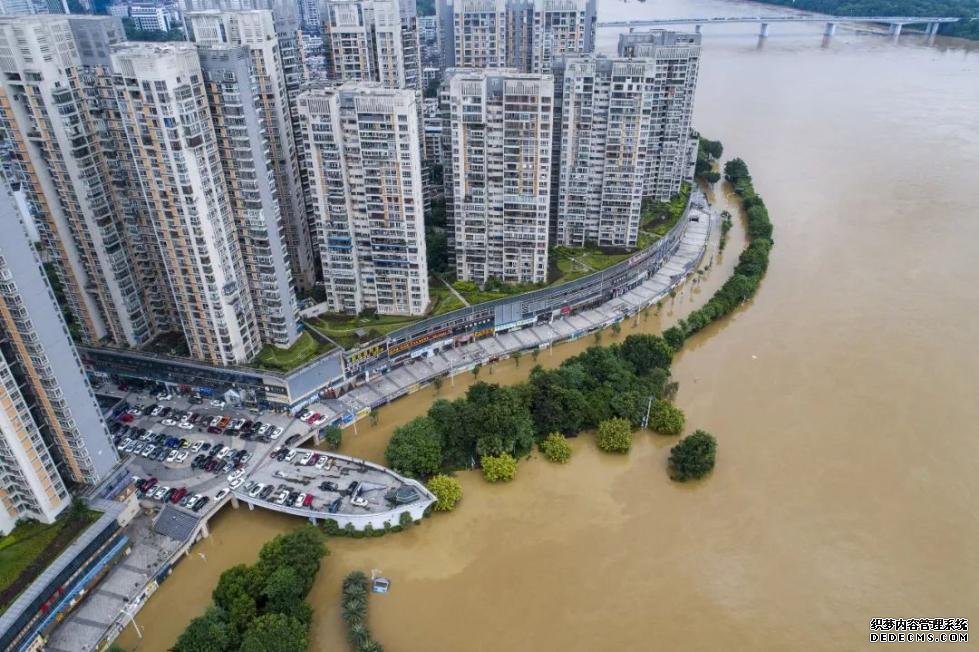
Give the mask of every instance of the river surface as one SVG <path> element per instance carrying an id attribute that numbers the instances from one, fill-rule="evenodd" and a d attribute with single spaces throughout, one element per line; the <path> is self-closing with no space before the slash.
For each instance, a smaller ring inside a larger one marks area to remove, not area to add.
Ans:
<path id="1" fill-rule="evenodd" d="M 831 43 L 822 43 L 821 26 L 776 25 L 760 46 L 755 25 L 706 27 L 696 126 L 747 161 L 777 228 L 771 268 L 755 299 L 726 322 L 712 327 L 689 343 L 673 367 L 690 427 L 711 429 L 719 439 L 718 468 L 708 480 L 693 485 L 673 485 L 664 473 L 671 438 L 640 433 L 626 458 L 600 454 L 588 436 L 574 440 L 575 455 L 567 466 L 554 466 L 536 458 L 520 464 L 517 480 L 508 486 L 490 486 L 474 473 L 460 474 L 466 495 L 457 512 L 431 518 L 408 532 L 370 540 L 333 539 L 312 593 L 314 650 L 346 650 L 337 605 L 341 578 L 351 569 L 381 569 L 393 582 L 391 594 L 371 598 L 370 627 L 389 651 L 599 650 L 867 650 L 868 620 L 878 617 L 979 617 L 979 399 L 979 181 L 979 52 L 969 43 L 902 36 L 900 42 L 841 29 Z M 120 641 L 126 649 L 164 650 L 206 603 L 222 569 L 253 560 L 262 542 L 298 523 L 287 517 L 245 509 L 218 516 L 210 538 L 198 544 L 137 618 L 145 639 L 128 629 Z M 778 8 L 701 0 L 630 3 L 600 0 L 601 18 L 774 14 Z M 393 427 L 425 411 L 435 393 L 427 389 L 381 410 L 376 423 L 345 434 L 344 452 L 381 460 Z M 723 257 L 637 328 L 654 333 L 702 302 L 727 275 L 744 238 L 738 223 Z M 511 383 L 522 379 L 534 362 L 526 355 L 482 370 L 481 379 Z M 552 366 L 591 343 L 590 338 L 541 354 L 538 362 Z M 458 396 L 472 379 L 467 375 L 443 386 L 441 396 Z M 605 30 L 598 39 L 603 50 L 614 46 L 617 32 Z M 719 188 L 718 206 L 730 205 Z"/>

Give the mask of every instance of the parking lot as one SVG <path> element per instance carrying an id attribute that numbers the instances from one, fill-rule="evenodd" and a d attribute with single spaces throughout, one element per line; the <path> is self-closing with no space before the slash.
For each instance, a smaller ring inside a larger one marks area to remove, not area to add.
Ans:
<path id="1" fill-rule="evenodd" d="M 249 475 L 249 482 L 239 488 L 236 493 L 246 493 L 252 500 L 260 500 L 277 506 L 309 510 L 320 515 L 338 514 L 354 516 L 376 514 L 394 510 L 398 507 L 426 498 L 392 472 L 371 463 L 341 455 L 303 448 L 281 447 L 274 450 Z"/>
<path id="2" fill-rule="evenodd" d="M 115 443 L 121 456 L 128 456 L 132 464 L 141 468 L 142 499 L 159 502 L 166 500 L 192 511 L 201 511 L 228 489 L 242 484 L 252 468 L 272 450 L 287 441 L 298 446 L 318 428 L 284 413 L 266 412 L 227 405 L 221 401 L 157 391 L 159 387 L 123 392 L 117 388 L 102 387 L 98 393 L 125 399 L 127 409 L 111 419 Z"/>

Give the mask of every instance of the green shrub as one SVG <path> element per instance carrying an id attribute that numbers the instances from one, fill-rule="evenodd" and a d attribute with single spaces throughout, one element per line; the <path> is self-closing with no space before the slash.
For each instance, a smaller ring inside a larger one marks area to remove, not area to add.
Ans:
<path id="1" fill-rule="evenodd" d="M 414 524 L 414 521 L 409 511 L 403 511 L 399 516 L 399 525 L 403 528 L 408 527 Z"/>
<path id="2" fill-rule="evenodd" d="M 621 418 L 616 418 L 603 421 L 598 425 L 597 442 L 600 449 L 606 452 L 626 453 L 630 450 L 632 442 L 632 434 L 631 425 L 628 420 Z"/>
<path id="3" fill-rule="evenodd" d="M 500 455 L 494 456 L 483 456 L 481 459 L 481 465 L 484 477 L 488 482 L 508 482 L 514 479 L 517 468 L 517 463 L 514 457 L 507 453 L 501 453 Z"/>
<path id="4" fill-rule="evenodd" d="M 537 445 L 545 458 L 552 462 L 559 463 L 565 463 L 570 459 L 572 452 L 571 446 L 565 437 L 561 433 L 553 432 Z"/>
<path id="5" fill-rule="evenodd" d="M 663 400 L 656 400 L 651 407 L 648 424 L 650 429 L 658 433 L 668 435 L 676 435 L 682 433 L 685 423 L 685 416 L 682 410 L 668 402 Z"/>
<path id="6" fill-rule="evenodd" d="M 697 430 L 691 435 L 684 438 L 671 449 L 669 460 L 670 477 L 674 480 L 682 482 L 688 480 L 701 478 L 711 472 L 715 465 L 717 444 L 713 435 L 703 430 Z"/>
<path id="7" fill-rule="evenodd" d="M 448 512 L 453 510 L 462 498 L 463 494 L 461 485 L 457 479 L 443 474 L 440 474 L 433 477 L 428 481 L 426 487 L 436 496 L 435 510 Z"/>

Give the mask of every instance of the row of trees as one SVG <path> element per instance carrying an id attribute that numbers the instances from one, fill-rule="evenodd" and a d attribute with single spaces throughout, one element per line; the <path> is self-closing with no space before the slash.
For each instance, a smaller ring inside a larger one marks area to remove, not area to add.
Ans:
<path id="1" fill-rule="evenodd" d="M 709 183 L 715 183 L 720 180 L 720 173 L 714 169 L 716 164 L 720 159 L 723 153 L 723 146 L 721 142 L 701 138 L 699 141 L 695 172 L 696 178 L 701 179 Z"/>
<path id="2" fill-rule="evenodd" d="M 367 622 L 367 612 L 370 590 L 370 584 L 366 574 L 359 570 L 350 572 L 343 581 L 341 601 L 341 616 L 347 628 L 347 638 L 353 652 L 383 652 L 383 646 L 372 638 Z"/>
<path id="3" fill-rule="evenodd" d="M 323 536 L 315 526 L 307 525 L 292 532 L 278 536 L 264 545 L 255 564 L 234 566 L 223 573 L 212 595 L 213 605 L 201 616 L 192 621 L 178 639 L 171 652 L 221 652 L 237 650 L 244 652 L 303 652 L 308 649 L 308 634 L 313 611 L 305 599 L 312 585 L 326 550 Z"/>
<path id="4" fill-rule="evenodd" d="M 773 245 L 773 227 L 766 207 L 761 197 L 755 192 L 747 166 L 739 157 L 727 162 L 724 167 L 725 178 L 732 184 L 736 193 L 740 198 L 746 216 L 749 244 L 741 254 L 733 274 L 703 307 L 695 311 L 664 332 L 664 339 L 675 349 L 680 348 L 685 340 L 714 321 L 721 319 L 754 295 L 768 267 L 770 251 Z"/>
<path id="5" fill-rule="evenodd" d="M 630 335 L 622 343 L 604 347 L 595 346 L 564 362 L 557 369 L 546 370 L 538 366 L 533 369 L 527 382 L 507 387 L 479 382 L 470 387 L 465 397 L 452 401 L 442 399 L 433 403 L 426 416 L 417 418 L 395 430 L 386 452 L 387 465 L 406 475 L 418 478 L 479 466 L 490 468 L 493 481 L 503 481 L 512 477 L 518 459 L 527 455 L 535 444 L 543 441 L 551 434 L 567 435 L 596 428 L 604 421 L 621 418 L 631 429 L 642 425 L 647 410 L 670 415 L 654 423 L 663 424 L 664 432 L 676 431 L 677 413 L 682 430 L 682 412 L 672 406 L 666 407 L 662 396 L 669 381 L 673 349 L 660 337 L 652 335 Z"/>

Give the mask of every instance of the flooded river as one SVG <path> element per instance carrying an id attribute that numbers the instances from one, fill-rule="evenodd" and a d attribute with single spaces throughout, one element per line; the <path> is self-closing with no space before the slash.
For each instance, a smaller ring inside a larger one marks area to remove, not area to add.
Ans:
<path id="1" fill-rule="evenodd" d="M 537 459 L 522 463 L 514 484 L 491 487 L 474 474 L 461 474 L 466 497 L 457 512 L 432 518 L 408 532 L 372 540 L 333 540 L 310 598 L 314 606 L 313 650 L 346 650 L 337 605 L 341 577 L 352 568 L 381 569 L 394 581 L 391 594 L 372 598 L 370 623 L 377 639 L 393 651 L 606 650 L 850 650 L 867 648 L 868 620 L 874 617 L 979 617 L 979 472 L 979 400 L 979 213 L 979 51 L 940 39 L 933 48 L 905 35 L 900 43 L 841 30 L 830 44 L 821 43 L 821 26 L 775 25 L 760 49 L 753 25 L 707 28 L 696 112 L 697 127 L 748 162 L 777 228 L 771 268 L 755 300 L 732 318 L 693 339 L 673 366 L 690 426 L 711 429 L 719 439 L 718 467 L 708 481 L 690 486 L 670 484 L 663 469 L 672 439 L 642 434 L 628 458 L 599 454 L 589 437 L 578 438 L 570 465 L 554 466 Z M 166 650 L 190 618 L 202 612 L 222 569 L 253 560 L 261 543 L 298 522 L 269 512 L 227 511 L 137 617 L 144 639 L 128 629 L 120 641 L 126 649 Z M 380 460 L 392 428 L 425 411 L 434 394 L 428 389 L 380 410 L 377 423 L 346 434 L 345 452 Z M 629 3 L 600 0 L 602 18 L 776 13 L 777 9 L 702 0 Z M 655 332 L 702 301 L 725 278 L 744 237 L 738 225 L 723 260 L 637 328 Z M 482 370 L 482 380 L 515 382 L 534 364 L 528 355 Z M 542 353 L 538 362 L 550 366 L 591 343 L 591 338 Z M 456 396 L 472 381 L 468 374 L 441 388 L 442 396 Z M 615 32 L 599 35 L 603 48 L 614 42 Z"/>

